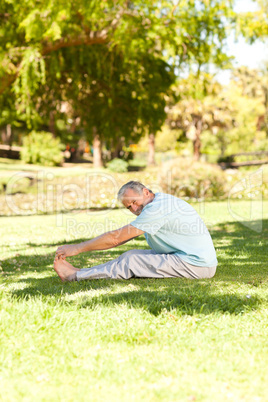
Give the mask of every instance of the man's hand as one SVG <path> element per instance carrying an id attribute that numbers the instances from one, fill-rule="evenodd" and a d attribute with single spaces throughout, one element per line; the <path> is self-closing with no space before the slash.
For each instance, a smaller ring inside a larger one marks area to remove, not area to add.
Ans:
<path id="1" fill-rule="evenodd" d="M 65 245 L 58 247 L 58 249 L 56 251 L 56 258 L 61 258 L 65 259 L 67 257 L 73 256 L 79 254 L 80 252 L 79 245 L 73 244 L 75 245 Z"/>

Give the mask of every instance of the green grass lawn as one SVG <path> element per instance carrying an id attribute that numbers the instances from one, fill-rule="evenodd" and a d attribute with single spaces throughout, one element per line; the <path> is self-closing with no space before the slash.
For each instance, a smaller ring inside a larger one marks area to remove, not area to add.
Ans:
<path id="1" fill-rule="evenodd" d="M 268 387 L 268 269 L 267 259 L 268 204 L 265 200 L 262 232 L 258 233 L 235 221 L 229 213 L 227 202 L 207 202 L 199 211 L 211 230 L 219 261 L 217 273 L 213 279 L 195 281 L 183 279 L 133 279 L 128 281 L 98 280 L 62 284 L 52 267 L 54 253 L 58 245 L 80 241 L 134 220 L 130 214 L 122 210 L 56 215 L 4 217 L 0 220 L 1 245 L 0 324 L 0 401 L 240 401 L 267 401 Z M 116 249 L 76 256 L 70 259 L 77 267 L 92 266 L 106 261 L 129 249 L 148 247 L 142 236 Z M 248 216 L 249 202 L 237 201 L 235 205 L 243 216 Z"/>

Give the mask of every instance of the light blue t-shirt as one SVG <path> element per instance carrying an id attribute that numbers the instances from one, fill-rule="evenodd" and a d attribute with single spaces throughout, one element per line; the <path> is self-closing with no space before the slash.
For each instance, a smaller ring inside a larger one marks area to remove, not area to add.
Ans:
<path id="1" fill-rule="evenodd" d="M 175 253 L 183 260 L 193 265 L 200 266 L 213 267 L 217 265 L 217 261 L 216 254 L 211 237 L 205 224 L 193 207 L 186 202 L 178 198 L 171 195 L 158 192 L 155 196 L 154 200 L 145 206 L 140 215 L 130 224 L 145 232 L 145 236 L 148 244 L 155 252 L 163 254 Z"/>

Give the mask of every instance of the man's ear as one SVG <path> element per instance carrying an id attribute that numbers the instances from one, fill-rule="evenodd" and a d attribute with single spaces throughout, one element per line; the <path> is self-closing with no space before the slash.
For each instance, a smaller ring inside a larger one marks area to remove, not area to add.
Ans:
<path id="1" fill-rule="evenodd" d="M 146 197 L 147 196 L 151 193 L 150 192 L 147 188 L 143 188 L 143 193 Z"/>

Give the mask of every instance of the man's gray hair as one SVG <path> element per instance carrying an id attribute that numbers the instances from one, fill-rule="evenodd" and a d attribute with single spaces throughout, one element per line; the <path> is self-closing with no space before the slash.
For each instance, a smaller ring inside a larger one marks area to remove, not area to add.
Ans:
<path id="1" fill-rule="evenodd" d="M 127 189 L 131 189 L 141 196 L 142 193 L 144 188 L 148 188 L 141 183 L 137 181 L 129 181 L 121 187 L 119 191 L 117 196 L 119 201 L 122 201 L 122 199 Z M 152 191 L 148 189 L 151 193 Z"/>

